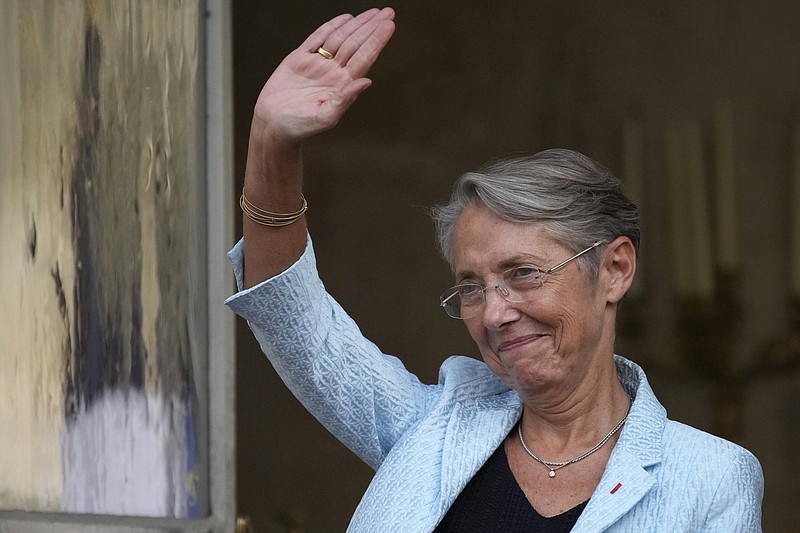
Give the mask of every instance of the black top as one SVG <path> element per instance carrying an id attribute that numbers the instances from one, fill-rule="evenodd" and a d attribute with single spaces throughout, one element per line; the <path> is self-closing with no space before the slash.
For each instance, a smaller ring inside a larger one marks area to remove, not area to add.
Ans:
<path id="1" fill-rule="evenodd" d="M 514 533 L 518 532 L 537 533 L 568 533 L 574 526 L 589 500 L 557 516 L 546 518 L 540 515 L 528 501 L 522 490 L 517 483 L 509 467 L 503 444 L 501 444 L 493 454 L 468 483 L 459 495 L 433 533 L 453 532 L 464 533 Z"/>

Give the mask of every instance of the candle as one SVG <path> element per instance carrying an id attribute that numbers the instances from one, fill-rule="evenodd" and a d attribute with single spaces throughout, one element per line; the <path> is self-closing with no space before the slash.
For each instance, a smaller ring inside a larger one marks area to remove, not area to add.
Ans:
<path id="1" fill-rule="evenodd" d="M 674 123 L 667 128 L 666 151 L 666 169 L 671 249 L 671 261 L 673 288 L 679 297 L 687 297 L 695 292 L 691 263 L 691 230 L 686 210 L 687 188 L 684 133 L 682 129 Z"/>
<path id="2" fill-rule="evenodd" d="M 800 300 L 800 124 L 797 124 L 794 129 L 793 140 L 793 163 L 791 185 L 791 193 L 792 197 L 791 206 L 791 256 L 790 260 L 791 278 L 791 292 L 794 298 Z"/>
<path id="3" fill-rule="evenodd" d="M 672 258 L 674 287 L 679 297 L 685 297 L 709 299 L 713 297 L 714 288 L 711 231 L 708 204 L 708 195 L 701 129 L 697 121 L 669 127 L 667 143 L 667 169 L 672 249 Z"/>
<path id="4" fill-rule="evenodd" d="M 736 223 L 735 145 L 733 112 L 730 103 L 718 103 L 715 109 L 715 163 L 714 182 L 716 251 L 718 264 L 723 271 L 730 272 L 735 271 L 739 265 L 739 256 Z"/>
<path id="5" fill-rule="evenodd" d="M 712 244 L 707 187 L 708 183 L 704 159 L 704 154 L 701 128 L 697 122 L 693 121 L 687 127 L 686 157 L 689 199 L 688 204 L 692 236 L 692 256 L 693 275 L 695 279 L 695 291 L 694 295 L 704 299 L 712 299 L 714 290 L 714 278 L 712 254 Z"/>

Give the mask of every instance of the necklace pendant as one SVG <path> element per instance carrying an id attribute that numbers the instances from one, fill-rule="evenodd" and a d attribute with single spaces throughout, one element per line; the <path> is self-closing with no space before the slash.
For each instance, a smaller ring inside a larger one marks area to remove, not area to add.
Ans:
<path id="1" fill-rule="evenodd" d="M 556 475 L 556 474 L 555 470 L 551 469 L 550 470 L 548 474 L 548 475 L 550 478 L 554 478 Z"/>

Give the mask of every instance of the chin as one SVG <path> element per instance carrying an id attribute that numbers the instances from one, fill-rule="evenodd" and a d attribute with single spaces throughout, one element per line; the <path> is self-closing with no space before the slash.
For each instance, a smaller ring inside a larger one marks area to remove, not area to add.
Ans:
<path id="1" fill-rule="evenodd" d="M 509 376 L 503 378 L 506 383 L 513 383 L 510 386 L 521 393 L 521 389 L 528 390 L 535 390 L 563 380 L 567 373 L 558 361 L 547 355 L 541 356 L 530 356 L 524 361 L 517 361 L 518 364 L 512 368 L 504 367 L 505 372 Z"/>

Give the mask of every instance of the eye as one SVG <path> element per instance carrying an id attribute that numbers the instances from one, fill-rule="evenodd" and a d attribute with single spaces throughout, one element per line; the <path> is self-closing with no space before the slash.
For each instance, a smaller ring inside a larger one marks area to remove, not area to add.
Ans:
<path id="1" fill-rule="evenodd" d="M 526 286 L 540 285 L 545 273 L 538 269 L 538 268 L 526 265 L 522 265 L 511 269 L 507 273 L 507 281 L 510 285 L 527 287 Z"/>
<path id="2" fill-rule="evenodd" d="M 509 271 L 512 278 L 521 279 L 541 276 L 542 271 L 537 268 L 529 266 L 524 265 L 519 267 L 514 268 Z"/>
<path id="3" fill-rule="evenodd" d="M 466 297 L 473 296 L 481 291 L 481 286 L 473 283 L 460 284 L 462 285 L 457 286 L 457 291 L 460 297 Z"/>

